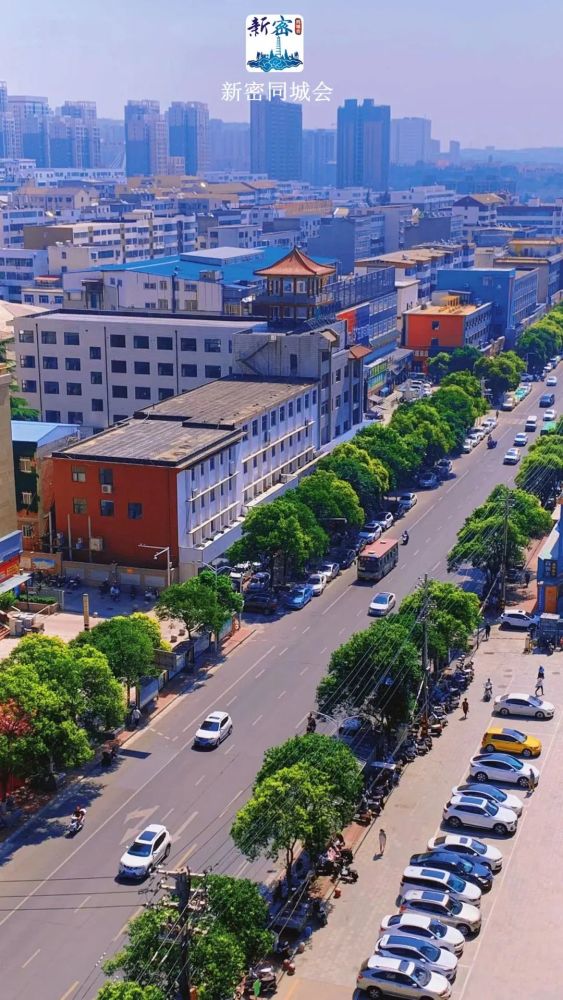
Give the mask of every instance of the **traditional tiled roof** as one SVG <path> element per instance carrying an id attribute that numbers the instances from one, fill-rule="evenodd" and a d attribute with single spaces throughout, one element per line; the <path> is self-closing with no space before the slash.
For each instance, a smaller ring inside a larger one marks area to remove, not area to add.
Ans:
<path id="1" fill-rule="evenodd" d="M 271 266 L 256 271 L 256 275 L 267 277 L 281 277 L 285 276 L 300 277 L 328 276 L 335 273 L 334 266 L 321 264 L 312 259 L 295 246 L 288 254 Z"/>

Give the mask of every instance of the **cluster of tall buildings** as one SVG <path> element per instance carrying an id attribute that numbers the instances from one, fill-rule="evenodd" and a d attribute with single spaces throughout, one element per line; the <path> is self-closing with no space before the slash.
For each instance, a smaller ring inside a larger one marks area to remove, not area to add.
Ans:
<path id="1" fill-rule="evenodd" d="M 6 83 L 0 81 L 0 158 L 34 160 L 38 167 L 78 167 L 90 169 L 101 166 L 101 139 L 95 101 L 66 101 L 55 115 L 51 112 L 47 97 L 8 94 Z"/>

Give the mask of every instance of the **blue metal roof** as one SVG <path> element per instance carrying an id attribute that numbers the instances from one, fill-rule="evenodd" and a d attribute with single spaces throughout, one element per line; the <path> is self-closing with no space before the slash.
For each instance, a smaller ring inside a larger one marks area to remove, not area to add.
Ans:
<path id="1" fill-rule="evenodd" d="M 46 439 L 52 440 L 58 438 L 64 437 L 72 434 L 79 433 L 79 427 L 74 425 L 35 421 L 28 421 L 12 420 L 11 425 L 12 441 L 20 443 L 33 443 L 39 445 Z"/>
<path id="2" fill-rule="evenodd" d="M 256 277 L 254 271 L 274 264 L 288 254 L 288 249 L 276 247 L 255 248 L 253 255 L 245 259 L 240 259 L 230 263 L 219 263 L 223 251 L 231 251 L 226 256 L 232 256 L 232 251 L 237 248 L 227 247 L 209 251 L 209 260 L 189 261 L 178 255 L 138 261 L 122 264 L 102 265 L 92 270 L 107 272 L 135 271 L 162 277 L 170 277 L 175 273 L 181 280 L 192 281 L 200 280 L 201 273 L 220 269 L 223 276 L 223 284 L 230 285 L 245 281 L 254 283 L 263 279 Z M 334 258 L 323 258 L 315 256 L 314 261 L 323 264 L 335 264 Z"/>

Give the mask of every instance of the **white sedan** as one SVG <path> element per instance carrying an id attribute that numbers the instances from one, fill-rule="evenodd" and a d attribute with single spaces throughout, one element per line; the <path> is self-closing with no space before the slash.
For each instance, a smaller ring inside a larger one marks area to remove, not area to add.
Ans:
<path id="1" fill-rule="evenodd" d="M 543 422 L 554 421 L 556 418 L 556 411 L 553 409 L 546 409 L 543 415 Z"/>
<path id="2" fill-rule="evenodd" d="M 493 753 L 475 755 L 470 762 L 470 776 L 479 782 L 491 781 L 515 784 L 522 788 L 529 788 L 532 784 L 536 785 L 539 780 L 539 769 L 526 761 L 520 760 L 508 754 Z"/>
<path id="3" fill-rule="evenodd" d="M 403 934 L 388 933 L 381 936 L 374 947 L 374 955 L 403 959 L 420 963 L 431 972 L 438 973 L 451 981 L 455 979 L 457 968 L 457 958 L 448 950 L 414 937 Z"/>
<path id="4" fill-rule="evenodd" d="M 557 386 L 557 377 L 553 375 L 551 375 L 547 378 L 545 383 L 547 387 L 553 387 Z"/>
<path id="5" fill-rule="evenodd" d="M 514 442 L 514 446 L 519 447 L 525 447 L 528 443 L 528 439 L 527 435 L 523 432 L 519 432 L 515 435 Z"/>
<path id="6" fill-rule="evenodd" d="M 430 971 L 420 963 L 382 956 L 376 954 L 362 964 L 356 983 L 358 989 L 364 992 L 370 997 L 380 997 L 385 995 L 413 1000 L 418 997 L 423 997 L 427 1000 L 445 1000 L 451 996 L 451 986 L 444 976 Z"/>
<path id="7" fill-rule="evenodd" d="M 327 579 L 324 573 L 318 572 L 310 575 L 307 581 L 312 590 L 314 596 L 320 596 L 326 587 L 327 583 Z"/>
<path id="8" fill-rule="evenodd" d="M 473 797 L 484 798 L 500 806 L 505 807 L 514 811 L 519 818 L 522 813 L 523 809 L 523 804 L 521 799 L 517 795 L 508 793 L 491 784 L 475 782 L 467 782 L 452 788 L 452 795 L 460 795 Z"/>
<path id="9" fill-rule="evenodd" d="M 402 899 L 408 891 L 418 888 L 426 888 L 447 893 L 454 899 L 477 906 L 480 905 L 482 894 L 481 889 L 475 884 L 468 882 L 454 873 L 436 868 L 427 868 L 417 865 L 409 865 L 404 870 L 399 892 Z"/>
<path id="10" fill-rule="evenodd" d="M 462 954 L 465 940 L 460 931 L 431 916 L 412 912 L 406 912 L 383 916 L 379 933 L 403 934 L 421 939 L 432 943 L 441 949 L 446 949 L 459 958 Z"/>
<path id="11" fill-rule="evenodd" d="M 502 717 L 517 716 L 530 717 L 540 720 L 552 718 L 555 710 L 554 705 L 548 701 L 531 694 L 519 693 L 511 693 L 497 696 L 494 701 L 494 712 Z"/>
<path id="12" fill-rule="evenodd" d="M 396 595 L 389 592 L 383 592 L 375 594 L 370 603 L 368 613 L 371 616 L 376 616 L 381 617 L 388 614 L 396 604 Z"/>
<path id="13" fill-rule="evenodd" d="M 412 890 L 407 892 L 400 908 L 401 914 L 411 910 L 416 913 L 435 916 L 441 921 L 458 929 L 465 937 L 479 932 L 481 925 L 481 912 L 479 907 L 453 899 L 449 894 L 433 890 Z"/>
<path id="14" fill-rule="evenodd" d="M 486 844 L 478 839 L 458 834 L 442 834 L 429 840 L 427 845 L 428 851 L 450 851 L 472 860 L 484 862 L 490 866 L 491 870 L 495 873 L 501 870 L 503 859 L 502 853 L 495 847 Z"/>
<path id="15" fill-rule="evenodd" d="M 505 454 L 503 460 L 503 464 L 516 465 L 520 460 L 520 455 L 519 451 L 515 448 L 509 448 Z"/>
<path id="16" fill-rule="evenodd" d="M 197 731 L 194 738 L 194 747 L 217 748 L 221 742 L 229 736 L 232 731 L 233 726 L 231 718 L 228 714 L 220 711 L 214 711 L 203 722 Z"/>
<path id="17" fill-rule="evenodd" d="M 443 820 L 451 826 L 456 829 L 466 826 L 490 830 L 499 835 L 513 834 L 517 829 L 518 818 L 513 811 L 492 803 L 486 799 L 471 796 L 459 795 L 453 797 L 447 802 L 442 815 Z"/>

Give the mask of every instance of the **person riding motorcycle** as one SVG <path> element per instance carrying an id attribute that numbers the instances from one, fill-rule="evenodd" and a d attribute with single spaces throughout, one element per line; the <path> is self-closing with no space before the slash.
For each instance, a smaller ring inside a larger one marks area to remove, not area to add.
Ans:
<path id="1" fill-rule="evenodd" d="M 85 810 L 83 806 L 77 805 L 72 815 L 72 820 L 79 824 L 83 824 L 85 817 Z"/>
<path id="2" fill-rule="evenodd" d="M 308 734 L 314 733 L 317 725 L 315 717 L 313 712 L 310 712 L 307 718 L 307 725 L 306 729 Z"/>
<path id="3" fill-rule="evenodd" d="M 492 696 L 493 687 L 490 678 L 488 678 L 485 684 L 484 689 L 485 696 L 486 700 L 490 700 Z"/>
<path id="4" fill-rule="evenodd" d="M 402 534 L 402 544 L 406 545 L 407 543 L 408 545 L 409 538 L 409 534 L 407 530 L 405 530 Z"/>

